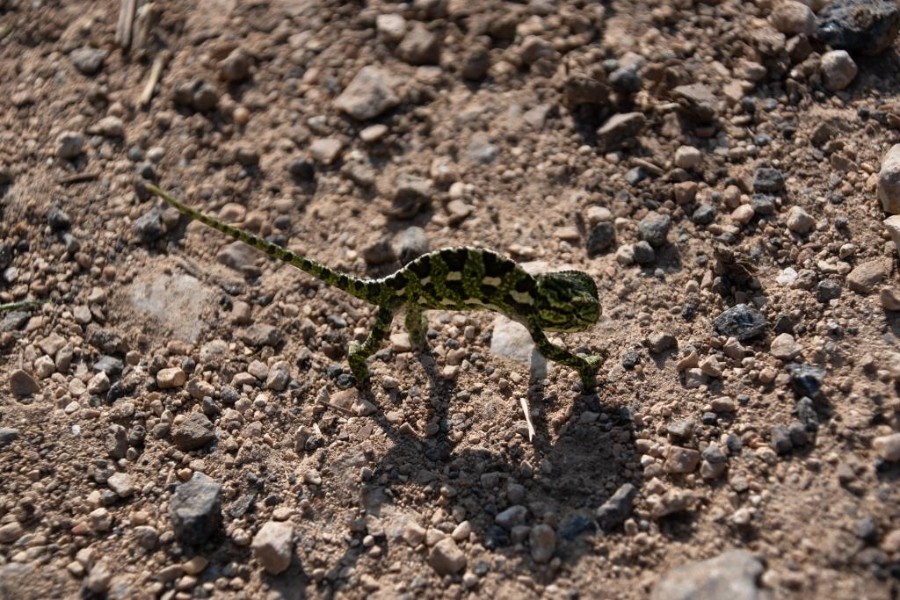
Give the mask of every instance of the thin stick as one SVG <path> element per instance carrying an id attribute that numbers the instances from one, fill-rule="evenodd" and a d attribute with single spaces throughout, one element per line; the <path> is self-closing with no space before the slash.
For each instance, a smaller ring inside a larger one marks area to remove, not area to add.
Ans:
<path id="1" fill-rule="evenodd" d="M 120 11 L 116 29 L 115 38 L 116 43 L 124 49 L 128 49 L 131 45 L 133 22 L 136 10 L 136 0 L 121 0 L 120 5 Z"/>
<path id="2" fill-rule="evenodd" d="M 168 52 L 162 51 L 155 58 L 149 76 L 139 100 L 140 106 L 145 107 L 149 104 L 153 97 L 155 88 L 160 78 L 163 69 L 168 59 Z"/>

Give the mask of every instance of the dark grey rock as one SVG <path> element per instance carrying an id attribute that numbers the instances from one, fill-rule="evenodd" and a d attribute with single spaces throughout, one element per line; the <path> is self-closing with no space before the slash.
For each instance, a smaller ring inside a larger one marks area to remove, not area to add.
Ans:
<path id="1" fill-rule="evenodd" d="M 463 55 L 461 69 L 462 78 L 472 81 L 477 81 L 483 79 L 487 74 L 491 64 L 489 50 L 484 46 L 478 45 L 467 50 Z"/>
<path id="2" fill-rule="evenodd" d="M 640 241 L 633 245 L 633 256 L 635 263 L 642 266 L 646 266 L 654 264 L 656 260 L 656 253 L 652 246 L 646 241 Z"/>
<path id="3" fill-rule="evenodd" d="M 824 279 L 818 283 L 816 292 L 817 300 L 822 303 L 826 303 L 831 300 L 840 298 L 842 291 L 842 287 L 839 281 L 832 279 Z"/>
<path id="4" fill-rule="evenodd" d="M 82 74 L 91 76 L 96 74 L 102 69 L 107 53 L 105 50 L 88 47 L 83 47 L 74 50 L 70 53 L 70 57 L 74 65 Z"/>
<path id="5" fill-rule="evenodd" d="M 691 217 L 693 222 L 699 225 L 707 225 L 715 221 L 716 211 L 715 207 L 709 204 L 701 204 L 696 208 Z"/>
<path id="6" fill-rule="evenodd" d="M 597 509 L 595 514 L 599 525 L 604 532 L 610 532 L 623 523 L 631 515 L 634 500 L 637 495 L 637 490 L 635 486 L 627 482 L 619 488 L 608 500 Z"/>
<path id="7" fill-rule="evenodd" d="M 261 347 L 268 346 L 275 347 L 281 344 L 283 337 L 281 331 L 275 327 L 271 325 L 260 323 L 255 323 L 242 332 L 240 336 L 241 340 L 250 345 L 256 347 Z"/>
<path id="8" fill-rule="evenodd" d="M 189 451 L 201 448 L 216 439 L 215 429 L 213 424 L 205 414 L 198 412 L 193 412 L 179 425 L 176 426 L 173 432 L 173 442 L 178 449 L 184 451 Z"/>
<path id="9" fill-rule="evenodd" d="M 11 444 L 19 438 L 19 430 L 14 428 L 2 427 L 0 430 L 0 450 Z"/>
<path id="10" fill-rule="evenodd" d="M 40 387 L 36 380 L 28 373 L 21 369 L 15 369 L 9 376 L 9 386 L 14 396 L 21 398 L 32 396 L 40 391 Z"/>
<path id="11" fill-rule="evenodd" d="M 582 534 L 592 534 L 597 532 L 597 522 L 585 515 L 575 513 L 567 517 L 559 524 L 557 532 L 562 539 L 570 541 L 575 539 Z"/>
<path id="12" fill-rule="evenodd" d="M 311 161 L 302 158 L 298 158 L 292 160 L 288 165 L 288 171 L 295 179 L 301 182 L 312 182 L 315 178 L 315 166 Z"/>
<path id="13" fill-rule="evenodd" d="M 824 382 L 825 372 L 823 368 L 803 364 L 805 365 L 792 365 L 789 369 L 791 380 L 791 384 L 796 394 L 814 399 L 820 396 L 822 386 Z"/>
<path id="14" fill-rule="evenodd" d="M 890 47 L 900 30 L 900 8 L 893 0 L 836 0 L 823 8 L 818 14 L 815 38 L 835 49 L 842 49 L 852 53 L 872 56 L 879 54 Z"/>
<path id="15" fill-rule="evenodd" d="M 720 335 L 736 337 L 739 341 L 748 340 L 761 334 L 765 331 L 768 324 L 765 316 L 755 309 L 745 304 L 738 304 L 726 310 L 713 320 L 713 326 Z"/>
<path id="16" fill-rule="evenodd" d="M 662 575 L 651 592 L 651 600 L 746 600 L 763 600 L 771 597 L 767 592 L 759 587 L 759 580 L 765 569 L 763 563 L 745 550 L 731 550 L 709 560 L 694 562 L 672 568 Z"/>
<path id="17" fill-rule="evenodd" d="M 727 457 L 717 443 L 711 443 L 707 447 L 701 454 L 702 459 L 712 464 L 723 464 L 727 462 Z"/>
<path id="18" fill-rule="evenodd" d="M 0 164 L 0 186 L 12 183 L 14 178 L 13 170 L 8 165 Z"/>
<path id="19" fill-rule="evenodd" d="M 153 207 L 151 210 L 145 213 L 135 220 L 133 227 L 134 231 L 144 243 L 152 243 L 163 237 L 164 233 L 160 210 L 158 207 Z"/>
<path id="20" fill-rule="evenodd" d="M 590 235 L 587 242 L 587 251 L 589 256 L 595 256 L 611 248 L 615 242 L 615 230 L 612 222 L 600 222 L 595 226 Z"/>
<path id="21" fill-rule="evenodd" d="M 762 167 L 755 170 L 753 185 L 753 190 L 757 193 L 774 194 L 783 190 L 785 186 L 784 177 L 782 173 L 777 169 L 766 167 Z"/>
<path id="22" fill-rule="evenodd" d="M 576 73 L 568 75 L 564 85 L 564 97 L 566 105 L 570 107 L 576 107 L 582 105 L 604 106 L 609 104 L 610 89 L 605 81 L 592 77 Z"/>
<path id="23" fill-rule="evenodd" d="M 47 214 L 48 223 L 52 231 L 57 232 L 68 230 L 71 226 L 71 219 L 67 213 L 57 206 L 52 206 L 49 210 Z"/>
<path id="24" fill-rule="evenodd" d="M 609 82 L 612 87 L 617 93 L 625 95 L 635 94 L 641 90 L 643 81 L 640 75 L 632 69 L 619 67 L 609 74 Z"/>
<path id="25" fill-rule="evenodd" d="M 685 113 L 697 121 L 704 124 L 712 123 L 717 117 L 717 107 L 718 100 L 709 87 L 703 84 L 690 84 L 675 87 L 672 91 L 673 97 L 678 101 Z"/>
<path id="26" fill-rule="evenodd" d="M 622 366 L 627 370 L 631 370 L 635 368 L 641 362 L 641 358 L 639 353 L 634 351 L 628 351 L 623 354 L 621 362 Z"/>
<path id="27" fill-rule="evenodd" d="M 813 400 L 808 397 L 801 397 L 795 406 L 794 411 L 798 419 L 805 427 L 807 431 L 814 432 L 818 430 L 819 421 Z"/>
<path id="28" fill-rule="evenodd" d="M 107 355 L 103 355 L 93 364 L 93 370 L 96 372 L 104 372 L 111 378 L 117 377 L 124 370 L 124 364 L 122 360 L 113 356 Z"/>
<path id="29" fill-rule="evenodd" d="M 202 544 L 218 532 L 222 522 L 221 501 L 222 484 L 197 471 L 189 481 L 176 487 L 169 504 L 169 512 L 175 534 L 181 542 L 191 545 Z"/>
<path id="30" fill-rule="evenodd" d="M 0 332 L 8 332 L 22 329 L 28 322 L 31 316 L 30 312 L 22 311 L 13 311 L 6 314 L 0 322 Z"/>
<path id="31" fill-rule="evenodd" d="M 810 435 L 805 425 L 799 421 L 793 421 L 788 425 L 788 430 L 791 442 L 795 448 L 801 448 L 810 443 Z"/>
<path id="32" fill-rule="evenodd" d="M 686 440 L 690 439 L 696 426 L 696 422 L 692 419 L 681 419 L 668 423 L 666 426 L 666 430 L 668 434 L 677 440 Z"/>
<path id="33" fill-rule="evenodd" d="M 782 455 L 789 454 L 793 448 L 790 433 L 787 427 L 779 425 L 772 428 L 770 435 L 772 448 L 779 454 Z"/>
<path id="34" fill-rule="evenodd" d="M 776 197 L 766 194 L 760 194 L 756 193 L 751 198 L 751 205 L 755 213 L 762 216 L 768 216 L 774 214 L 776 210 Z"/>
<path id="35" fill-rule="evenodd" d="M 606 151 L 614 150 L 631 141 L 640 134 L 646 124 L 646 117 L 640 112 L 614 114 L 598 130 L 596 135 L 598 147 Z"/>
<path id="36" fill-rule="evenodd" d="M 868 543 L 875 543 L 878 539 L 878 529 L 877 524 L 873 518 L 869 516 L 864 516 L 856 521 L 853 528 L 854 534 L 860 539 Z"/>
<path id="37" fill-rule="evenodd" d="M 666 243 L 666 239 L 672 223 L 671 217 L 667 215 L 654 212 L 650 212 L 640 222 L 638 226 L 638 231 L 641 239 L 647 242 L 655 248 L 661 247 Z"/>

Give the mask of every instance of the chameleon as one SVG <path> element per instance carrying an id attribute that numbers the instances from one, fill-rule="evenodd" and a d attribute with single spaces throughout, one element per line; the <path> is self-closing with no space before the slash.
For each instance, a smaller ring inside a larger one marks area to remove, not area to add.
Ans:
<path id="1" fill-rule="evenodd" d="M 571 270 L 532 275 L 511 259 L 490 250 L 472 247 L 450 247 L 426 253 L 411 261 L 395 272 L 382 278 L 360 278 L 333 269 L 315 260 L 293 252 L 193 208 L 152 184 L 142 182 L 146 190 L 157 196 L 186 216 L 251 246 L 278 260 L 288 263 L 317 279 L 377 307 L 374 325 L 365 340 L 351 342 L 348 349 L 348 360 L 351 372 L 361 386 L 371 379 L 366 360 L 378 350 L 388 334 L 395 315 L 406 308 L 405 325 L 414 348 L 425 349 L 427 328 L 424 314 L 425 310 L 471 310 L 486 309 L 502 314 L 526 327 L 541 354 L 548 359 L 577 370 L 585 389 L 595 386 L 595 375 L 606 357 L 577 355 L 549 340 L 544 332 L 574 332 L 587 330 L 599 320 L 601 310 L 596 283 L 586 272 Z"/>

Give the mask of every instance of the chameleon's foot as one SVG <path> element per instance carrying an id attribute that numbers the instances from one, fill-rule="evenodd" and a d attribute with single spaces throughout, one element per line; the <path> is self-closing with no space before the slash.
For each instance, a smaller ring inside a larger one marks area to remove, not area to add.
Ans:
<path id="1" fill-rule="evenodd" d="M 589 390 L 596 387 L 596 373 L 603 364 L 606 358 L 605 352 L 603 355 L 581 356 L 582 363 L 578 370 L 584 390 Z"/>
<path id="2" fill-rule="evenodd" d="M 352 341 L 349 345 L 348 360 L 352 374 L 357 381 L 358 385 L 363 385 L 367 384 L 370 378 L 370 373 L 366 364 L 367 357 L 362 344 L 356 341 Z"/>

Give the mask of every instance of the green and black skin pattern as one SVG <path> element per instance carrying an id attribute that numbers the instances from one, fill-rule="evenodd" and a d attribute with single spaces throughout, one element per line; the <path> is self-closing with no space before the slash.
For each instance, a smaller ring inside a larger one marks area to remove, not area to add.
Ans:
<path id="1" fill-rule="evenodd" d="M 369 380 L 366 359 L 374 354 L 388 334 L 393 318 L 402 308 L 406 309 L 405 324 L 414 345 L 419 349 L 425 348 L 426 323 L 422 312 L 429 309 L 450 310 L 493 310 L 525 325 L 540 352 L 548 359 L 576 369 L 586 390 L 594 386 L 596 373 L 605 357 L 576 355 L 548 340 L 543 331 L 573 332 L 586 330 L 598 321 L 601 311 L 596 284 L 588 274 L 578 271 L 562 271 L 532 276 L 514 261 L 489 250 L 468 247 L 446 248 L 422 255 L 392 274 L 378 279 L 360 278 L 343 273 L 232 226 L 192 208 L 150 183 L 143 183 L 146 189 L 189 217 L 300 269 L 323 282 L 377 306 L 378 310 L 373 328 L 364 342 L 351 341 L 348 356 L 351 371 L 361 385 Z"/>

